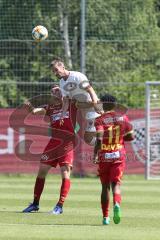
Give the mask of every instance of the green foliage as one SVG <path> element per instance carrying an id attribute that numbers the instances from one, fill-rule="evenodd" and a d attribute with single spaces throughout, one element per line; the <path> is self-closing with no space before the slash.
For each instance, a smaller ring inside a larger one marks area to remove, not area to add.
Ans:
<path id="1" fill-rule="evenodd" d="M 157 22 L 157 18 L 155 5 L 155 1 L 151 0 L 143 1 L 137 0 L 103 1 L 99 0 L 95 2 L 93 1 L 88 1 L 87 10 L 88 15 L 87 20 L 87 38 L 91 40 L 87 42 L 87 72 L 91 80 L 98 82 L 105 82 L 104 86 L 110 86 L 106 90 L 116 94 L 118 98 L 125 100 L 129 106 L 144 107 L 144 86 L 140 85 L 135 92 L 133 91 L 135 84 L 139 85 L 148 81 L 159 81 L 159 76 L 160 42 L 159 40 L 160 32 Z M 129 89 L 127 83 L 134 83 Z M 100 93 L 102 91 L 101 88 L 97 91 Z M 122 86 L 118 87 L 117 84 Z"/>
<path id="2" fill-rule="evenodd" d="M 11 105 L 13 104 L 11 103 L 16 101 L 16 83 L 14 81 L 14 75 L 12 71 L 9 67 L 9 63 L 8 63 L 7 59 L 0 59 L 0 75 L 3 80 L 3 85 L 1 82 L 0 87 L 0 92 L 3 94 L 0 94 L 0 107 L 8 107 Z M 12 84 L 6 84 L 11 78 L 12 80 Z"/>

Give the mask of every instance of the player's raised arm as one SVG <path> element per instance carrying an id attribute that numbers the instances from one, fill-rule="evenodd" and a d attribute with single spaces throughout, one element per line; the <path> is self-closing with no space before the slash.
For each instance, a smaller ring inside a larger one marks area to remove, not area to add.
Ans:
<path id="1" fill-rule="evenodd" d="M 134 131 L 133 130 L 131 131 L 126 133 L 123 138 L 125 142 L 126 141 L 130 141 L 134 140 Z"/>
<path id="2" fill-rule="evenodd" d="M 97 103 L 99 100 L 92 86 L 90 84 L 85 90 L 88 92 L 92 100 L 93 105 L 94 104 L 98 104 Z"/>
<path id="3" fill-rule="evenodd" d="M 43 108 L 34 108 L 32 112 L 32 114 L 39 115 L 45 115 L 46 114 L 46 110 Z"/>
<path id="4" fill-rule="evenodd" d="M 36 115 L 45 115 L 46 113 L 46 112 L 45 108 L 40 107 L 38 108 L 34 108 L 30 102 L 28 101 L 23 104 L 27 107 L 28 107 L 28 111 L 33 114 Z"/>
<path id="5" fill-rule="evenodd" d="M 103 112 L 99 104 L 100 102 L 97 95 L 94 90 L 92 86 L 90 85 L 88 85 L 85 90 L 88 92 L 91 98 L 92 102 L 90 103 L 92 103 L 92 107 L 94 107 L 95 111 L 98 113 L 102 114 Z"/>
<path id="6" fill-rule="evenodd" d="M 62 113 L 61 118 L 64 119 L 62 118 L 66 115 L 65 114 L 67 111 L 69 107 L 69 98 L 67 97 L 63 97 L 62 108 Z"/>
<path id="7" fill-rule="evenodd" d="M 93 163 L 97 163 L 98 161 L 98 152 L 101 148 L 102 140 L 103 133 L 101 132 L 97 132 L 96 136 L 96 140 L 94 150 Z"/>

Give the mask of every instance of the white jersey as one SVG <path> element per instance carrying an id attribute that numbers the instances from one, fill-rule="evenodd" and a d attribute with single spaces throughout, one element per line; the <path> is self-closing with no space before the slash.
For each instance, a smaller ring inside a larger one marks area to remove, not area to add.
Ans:
<path id="1" fill-rule="evenodd" d="M 64 97 L 68 97 L 71 99 L 75 99 L 80 102 L 86 102 L 91 101 L 91 98 L 89 94 L 85 89 L 86 88 L 90 85 L 88 80 L 86 76 L 83 74 L 79 72 L 75 71 L 70 71 L 69 77 L 65 81 L 62 77 L 62 79 L 60 79 L 60 88 L 62 92 L 62 96 Z"/>
<path id="2" fill-rule="evenodd" d="M 63 97 L 69 97 L 70 99 L 74 99 L 80 102 L 91 102 L 92 100 L 89 93 L 85 90 L 88 86 L 90 86 L 89 82 L 86 76 L 83 74 L 79 72 L 75 71 L 70 71 L 69 77 L 66 79 L 68 80 L 60 79 L 60 87 L 62 94 Z M 95 132 L 94 121 L 95 118 L 100 116 L 100 114 L 96 113 L 94 108 L 92 107 L 93 108 L 84 109 L 83 112 L 84 115 L 86 120 L 91 120 L 88 124 L 86 128 L 87 131 L 91 132 Z"/>

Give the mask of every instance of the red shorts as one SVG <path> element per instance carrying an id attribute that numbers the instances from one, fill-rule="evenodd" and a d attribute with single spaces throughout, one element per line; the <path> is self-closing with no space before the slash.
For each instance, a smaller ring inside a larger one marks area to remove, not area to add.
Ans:
<path id="1" fill-rule="evenodd" d="M 124 169 L 125 165 L 124 167 L 124 162 L 112 163 L 114 162 L 104 162 L 106 163 L 101 163 L 100 162 L 98 171 L 100 179 L 102 184 L 107 184 L 113 182 L 121 184 L 119 183 L 121 183 L 121 179 L 123 175 Z"/>
<path id="2" fill-rule="evenodd" d="M 74 150 L 74 141 L 72 140 L 65 142 L 64 141 L 62 145 L 62 143 L 60 140 L 52 139 L 51 139 L 45 149 L 41 157 L 41 163 L 49 165 L 53 167 L 55 167 L 59 164 L 60 167 L 66 165 L 66 164 L 72 166 L 74 154 L 73 148 Z"/>

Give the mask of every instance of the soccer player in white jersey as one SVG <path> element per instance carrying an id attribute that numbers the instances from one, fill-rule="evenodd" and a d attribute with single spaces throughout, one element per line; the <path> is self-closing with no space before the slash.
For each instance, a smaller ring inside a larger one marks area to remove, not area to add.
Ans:
<path id="1" fill-rule="evenodd" d="M 99 117 L 101 112 L 97 109 L 97 104 L 99 100 L 93 88 L 90 84 L 88 79 L 83 73 L 75 71 L 70 71 L 66 69 L 64 64 L 62 60 L 60 59 L 56 59 L 51 62 L 52 73 L 53 72 L 60 80 L 60 88 L 62 92 L 63 98 L 63 106 L 62 121 L 66 111 L 68 109 L 69 99 L 74 99 L 78 102 L 82 103 L 86 103 L 86 108 L 82 110 L 82 115 L 87 121 L 87 125 L 85 130 L 85 134 L 89 134 L 95 132 L 94 122 L 95 118 Z M 86 142 L 89 144 L 94 145 L 94 140 L 96 140 L 92 138 L 92 142 Z M 89 106 L 91 107 L 89 109 L 88 106 Z"/>

